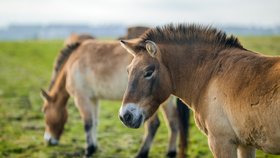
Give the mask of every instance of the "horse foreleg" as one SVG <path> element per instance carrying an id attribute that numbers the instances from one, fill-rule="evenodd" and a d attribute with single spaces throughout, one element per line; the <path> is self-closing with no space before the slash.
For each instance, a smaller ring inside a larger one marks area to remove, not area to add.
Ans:
<path id="1" fill-rule="evenodd" d="M 176 99 L 178 115 L 179 119 L 179 129 L 180 133 L 179 146 L 179 158 L 185 158 L 186 156 L 186 152 L 188 145 L 189 129 L 189 125 L 190 111 L 188 107 L 179 99 L 178 98 Z"/>
<path id="2" fill-rule="evenodd" d="M 149 153 L 150 145 L 151 147 L 152 142 L 157 130 L 160 125 L 160 121 L 156 112 L 145 124 L 145 132 L 143 142 L 139 151 L 138 150 L 138 155 L 137 153 L 136 158 L 147 158 Z"/>
<path id="3" fill-rule="evenodd" d="M 215 136 L 209 135 L 208 136 L 208 143 L 211 150 L 214 156 L 214 158 L 237 158 L 237 145 L 230 140 L 226 137 L 223 137 L 222 135 L 214 137 Z"/>
<path id="4" fill-rule="evenodd" d="M 238 153 L 238 158 L 255 158 L 255 148 L 246 146 L 239 145 L 237 149 Z"/>
<path id="5" fill-rule="evenodd" d="M 87 143 L 86 146 L 85 155 L 88 156 L 92 155 L 96 150 L 97 148 L 97 132 L 98 114 L 98 100 L 91 100 L 90 98 L 84 97 L 76 97 L 75 100 L 75 102 L 79 110 L 84 123 L 84 129 L 86 133 L 86 139 Z"/>
<path id="6" fill-rule="evenodd" d="M 174 100 L 171 99 L 173 98 L 170 98 L 161 106 L 164 113 L 165 122 L 168 123 L 168 126 L 170 130 L 169 141 L 168 151 L 166 155 L 168 157 L 176 157 L 176 145 L 179 128 L 179 125 L 177 112 L 176 107 L 174 104 Z"/>

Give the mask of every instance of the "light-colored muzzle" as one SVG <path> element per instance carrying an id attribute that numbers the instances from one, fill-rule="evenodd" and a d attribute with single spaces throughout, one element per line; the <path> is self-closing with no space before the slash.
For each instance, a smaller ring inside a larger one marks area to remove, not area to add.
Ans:
<path id="1" fill-rule="evenodd" d="M 123 124 L 127 126 L 127 127 L 134 128 L 138 128 L 144 123 L 145 117 L 143 110 L 136 104 L 132 103 L 128 103 L 126 104 L 121 106 L 119 113 L 119 117 Z"/>
<path id="2" fill-rule="evenodd" d="M 58 145 L 59 141 L 53 137 L 51 136 L 52 135 L 47 132 L 45 132 L 44 135 L 44 139 L 48 144 L 49 145 Z"/>

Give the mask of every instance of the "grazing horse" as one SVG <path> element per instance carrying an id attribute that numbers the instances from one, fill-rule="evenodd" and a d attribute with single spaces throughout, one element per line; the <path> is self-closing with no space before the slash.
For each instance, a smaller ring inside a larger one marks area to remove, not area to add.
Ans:
<path id="1" fill-rule="evenodd" d="M 84 123 L 84 127 L 86 134 L 86 142 L 87 140 L 86 153 L 87 156 L 91 155 L 95 152 L 97 145 L 97 133 L 98 111 L 98 103 L 100 99 L 115 100 L 121 100 L 127 84 L 127 77 L 126 66 L 131 62 L 132 58 L 129 54 L 126 53 L 125 49 L 120 46 L 118 41 L 103 41 L 92 40 L 92 38 L 84 39 L 76 38 L 79 42 L 71 44 L 62 50 L 56 61 L 50 86 L 48 92 L 42 89 L 42 95 L 44 99 L 44 103 L 43 110 L 45 114 L 45 118 L 46 128 L 44 137 L 47 142 L 52 145 L 57 144 L 60 137 L 63 131 L 64 125 L 67 120 L 67 114 L 66 103 L 70 96 L 73 97 L 76 105 L 79 110 Z M 171 131 L 167 156 L 172 157 L 176 156 L 176 140 L 178 132 L 178 118 L 176 108 L 173 103 L 173 99 L 169 98 L 162 106 L 163 111 L 168 122 Z M 148 155 L 149 149 L 160 122 L 157 113 L 145 124 L 146 130 L 145 138 L 139 151 L 136 157 L 147 157 Z M 179 151 L 179 153 L 184 153 L 184 151 Z"/>
<path id="2" fill-rule="evenodd" d="M 245 49 L 236 37 L 232 36 L 228 36 L 223 32 L 211 27 L 205 27 L 197 25 L 188 25 L 184 24 L 175 26 L 171 24 L 163 27 L 159 27 L 152 29 L 145 33 L 140 37 L 132 40 L 122 41 L 121 43 L 134 58 L 128 68 L 128 86 L 124 95 L 122 104 L 119 115 L 121 119 L 128 127 L 137 128 L 146 120 L 154 114 L 160 104 L 172 94 L 180 98 L 193 110 L 195 118 L 196 124 L 203 133 L 207 135 L 209 146 L 215 158 L 251 158 L 255 157 L 255 148 L 259 149 L 267 153 L 280 155 L 280 57 L 275 57 L 267 56 Z M 128 114 L 130 114 L 130 119 L 122 119 Z"/>

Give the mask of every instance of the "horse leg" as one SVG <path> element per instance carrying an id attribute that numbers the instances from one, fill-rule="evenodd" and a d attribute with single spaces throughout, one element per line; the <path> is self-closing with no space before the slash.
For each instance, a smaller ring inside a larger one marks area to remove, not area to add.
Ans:
<path id="1" fill-rule="evenodd" d="M 237 149 L 238 153 L 238 158 L 255 158 L 255 148 L 241 145 L 239 145 Z"/>
<path id="2" fill-rule="evenodd" d="M 179 145 L 179 153 L 178 157 L 180 158 L 184 158 L 186 157 L 186 153 L 185 152 L 187 149 L 188 145 L 189 127 L 190 110 L 189 109 L 179 98 L 176 99 L 178 115 L 179 119 L 179 130 L 180 134 Z"/>
<path id="3" fill-rule="evenodd" d="M 176 142 L 178 134 L 179 128 L 179 122 L 176 107 L 174 104 L 174 101 L 171 96 L 166 102 L 165 101 L 161 107 L 163 111 L 165 117 L 165 122 L 169 124 L 168 125 L 170 133 L 169 138 L 169 142 L 168 151 L 166 155 L 168 157 L 176 157 Z"/>
<path id="4" fill-rule="evenodd" d="M 237 158 L 237 145 L 235 144 L 227 138 L 223 137 L 224 136 L 219 136 L 215 137 L 210 135 L 208 135 L 208 143 L 211 150 L 214 156 L 214 158 Z"/>
<path id="5" fill-rule="evenodd" d="M 75 97 L 75 102 L 79 110 L 84 123 L 84 129 L 86 133 L 86 142 L 87 140 L 85 155 L 88 156 L 92 155 L 96 150 L 97 148 L 97 132 L 98 114 L 98 100 L 94 99 L 90 99 L 89 97 Z"/>
<path id="6" fill-rule="evenodd" d="M 160 125 L 160 121 L 158 117 L 158 115 L 156 112 L 145 124 L 145 132 L 143 142 L 137 155 L 136 154 L 136 158 L 147 158 L 148 156 L 149 150 L 152 143 L 154 137 L 158 128 Z"/>

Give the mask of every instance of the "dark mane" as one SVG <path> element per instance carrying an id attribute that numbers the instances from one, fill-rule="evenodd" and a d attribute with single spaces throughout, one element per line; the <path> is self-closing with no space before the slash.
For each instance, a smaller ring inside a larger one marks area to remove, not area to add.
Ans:
<path id="1" fill-rule="evenodd" d="M 172 42 L 180 44 L 189 43 L 201 42 L 206 43 L 210 43 L 218 46 L 225 47 L 232 47 L 243 48 L 238 39 L 232 35 L 230 36 L 226 36 L 228 35 L 224 32 L 220 30 L 213 28 L 209 26 L 204 26 L 192 24 L 182 24 L 176 25 L 170 24 L 162 27 L 157 27 L 148 31 L 141 36 L 139 37 L 143 40 L 140 41 L 143 42 L 147 40 L 151 40 L 157 43 L 164 43 L 168 42 L 168 43 Z"/>
<path id="2" fill-rule="evenodd" d="M 55 63 L 54 64 L 53 72 L 50 85 L 49 88 L 50 91 L 53 86 L 55 81 L 56 80 L 59 73 L 62 68 L 62 67 L 72 53 L 73 51 L 74 53 L 73 49 L 74 51 L 80 44 L 81 43 L 77 42 L 69 45 L 68 45 L 60 51 L 60 53 L 56 59 Z"/>

